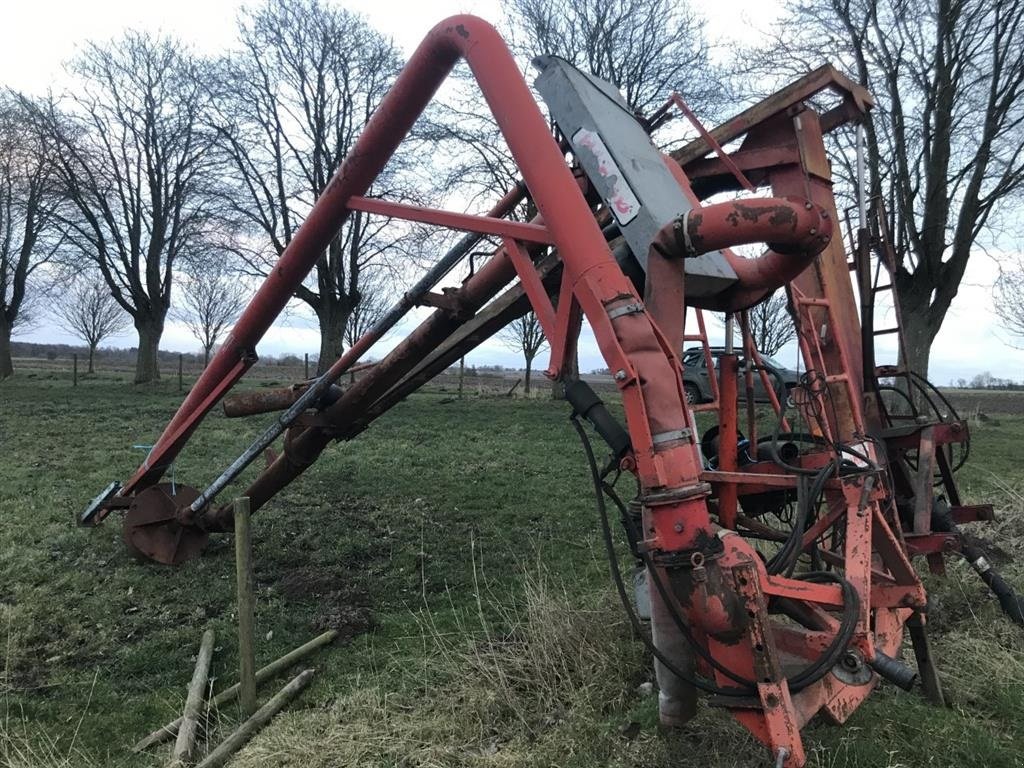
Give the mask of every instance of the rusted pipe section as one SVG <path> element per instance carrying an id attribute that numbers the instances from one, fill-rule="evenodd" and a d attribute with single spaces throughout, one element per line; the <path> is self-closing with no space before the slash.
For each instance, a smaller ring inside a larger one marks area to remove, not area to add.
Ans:
<path id="1" fill-rule="evenodd" d="M 295 404 L 299 399 L 316 380 L 315 379 L 286 387 L 228 394 L 221 403 L 226 418 L 235 418 L 285 410 Z M 332 404 L 340 398 L 344 391 L 340 386 L 332 385 L 313 407 L 322 408 Z M 366 371 L 375 366 L 377 362 L 368 362 L 351 366 L 344 373 L 354 374 Z"/>
<path id="2" fill-rule="evenodd" d="M 285 410 L 294 405 L 308 388 L 309 383 L 286 387 L 237 393 L 226 396 L 222 403 L 224 414 L 226 418 L 237 418 Z M 344 390 L 333 384 L 318 404 L 332 403 L 339 399 Z"/>
<path id="3" fill-rule="evenodd" d="M 288 430 L 284 449 L 273 464 L 266 468 L 249 487 L 245 493 L 250 499 L 253 511 L 257 510 L 276 493 L 304 472 L 335 437 L 342 435 L 346 423 L 353 419 L 414 369 L 425 357 L 465 323 L 466 316 L 474 313 L 516 277 L 515 269 L 503 252 L 499 251 L 458 290 L 451 295 L 461 311 L 454 313 L 446 309 L 437 310 L 357 382 L 349 387 L 338 401 L 321 413 L 323 420 L 338 425 L 334 428 L 314 427 Z M 232 524 L 232 512 L 229 504 L 201 514 L 200 526 L 209 531 L 230 531 Z"/>
<path id="4" fill-rule="evenodd" d="M 306 385 L 296 385 L 287 387 L 229 394 L 223 401 L 222 405 L 225 417 L 234 418 L 284 410 L 294 404 L 306 389 Z"/>
<path id="5" fill-rule="evenodd" d="M 826 209 L 801 198 L 767 198 L 748 201 L 738 201 L 703 207 L 699 215 L 692 215 L 688 227 L 691 240 L 704 249 L 724 248 L 723 252 L 739 278 L 734 287 L 711 299 L 704 308 L 734 312 L 754 305 L 807 269 L 830 242 L 833 229 L 832 217 Z M 769 247 L 760 257 L 745 260 L 728 249 L 732 246 L 764 241 Z"/>
<path id="6" fill-rule="evenodd" d="M 694 256 L 720 249 L 738 277 L 736 284 L 722 293 L 705 299 L 692 299 L 695 306 L 716 311 L 735 312 L 753 305 L 803 272 L 830 242 L 833 230 L 832 218 L 826 209 L 799 197 L 737 200 L 699 207 L 668 224 L 659 232 L 653 247 L 663 255 L 679 257 Z M 751 259 L 742 258 L 728 249 L 734 246 L 765 242 L 769 248 L 761 256 Z"/>

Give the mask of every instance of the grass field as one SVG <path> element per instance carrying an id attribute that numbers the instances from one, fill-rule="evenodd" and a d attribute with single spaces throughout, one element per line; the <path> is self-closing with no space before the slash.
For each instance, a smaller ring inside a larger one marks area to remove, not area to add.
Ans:
<path id="1" fill-rule="evenodd" d="M 234 766 L 566 766 L 748 766 L 765 764 L 762 750 L 721 712 L 706 711 L 684 731 L 666 734 L 656 727 L 656 698 L 638 690 L 653 674 L 643 648 L 632 639 L 611 591 L 585 466 L 563 402 L 423 394 L 408 400 L 353 443 L 338 446 L 255 518 L 258 663 L 277 656 L 327 628 L 337 628 L 344 639 L 315 659 L 316 684 L 237 758 Z M 154 766 L 166 763 L 167 751 L 138 757 L 127 749 L 137 738 L 179 715 L 200 635 L 209 626 L 218 632 L 214 666 L 219 688 L 236 680 L 231 539 L 217 538 L 203 557 L 176 570 L 138 563 L 124 552 L 116 518 L 95 529 L 77 529 L 73 515 L 110 480 L 127 478 L 141 457 L 181 398 L 174 382 L 142 388 L 101 378 L 86 379 L 74 390 L 62 373 L 24 372 L 0 386 L 0 691 L 0 766 Z M 883 686 L 844 728 L 813 724 L 804 731 L 813 766 L 1015 766 L 1024 764 L 1024 630 L 1009 624 L 969 570 L 952 562 L 947 580 L 930 579 L 933 636 L 952 707 L 939 711 L 918 696 Z M 1024 516 L 1021 509 L 1024 475 L 1017 462 L 1024 421 L 1017 407 L 978 427 L 961 486 L 971 501 L 995 500 L 1002 520 L 983 534 L 999 541 L 991 556 L 1017 584 L 1024 584 Z M 176 481 L 202 486 L 265 425 L 266 416 L 229 423 L 215 412 L 174 467 Z M 213 723 L 221 737 L 238 718 L 230 707 Z"/>

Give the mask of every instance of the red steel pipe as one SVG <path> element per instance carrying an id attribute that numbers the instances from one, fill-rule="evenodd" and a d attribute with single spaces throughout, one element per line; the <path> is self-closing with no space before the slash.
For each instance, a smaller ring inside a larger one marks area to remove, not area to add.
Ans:
<path id="1" fill-rule="evenodd" d="M 832 217 L 827 209 L 800 197 L 746 199 L 703 206 L 693 192 L 688 178 L 680 166 L 666 155 L 664 162 L 694 207 L 686 217 L 685 243 L 691 255 L 720 250 L 737 276 L 737 283 L 722 293 L 707 298 L 687 297 L 688 304 L 703 309 L 727 312 L 736 312 L 754 305 L 804 271 L 829 244 L 833 230 Z M 728 249 L 734 246 L 762 242 L 768 243 L 768 250 L 755 259 L 744 259 Z M 669 222 L 655 239 L 664 248 L 682 248 L 675 230 L 675 222 Z M 680 258 L 688 254 L 679 251 Z"/>
<path id="2" fill-rule="evenodd" d="M 167 426 L 143 463 L 118 495 L 126 496 L 158 481 L 200 422 L 221 397 L 238 381 L 255 361 L 254 348 L 303 279 L 310 272 L 320 253 L 330 243 L 351 212 L 340 204 L 338 195 L 325 193 L 316 202 L 309 215 L 233 329 L 221 350 L 217 353 Z M 380 337 L 369 333 L 359 339 L 329 370 L 328 375 L 349 369 Z M 525 188 L 520 183 L 507 192 L 485 216 L 497 218 L 508 215 L 525 196 Z M 335 175 L 328 189 L 336 188 L 336 183 L 347 167 L 347 163 Z M 281 283 L 286 274 L 294 281 L 290 286 Z"/>
<path id="3" fill-rule="evenodd" d="M 698 254 L 720 249 L 738 277 L 737 283 L 721 294 L 695 303 L 706 309 L 733 312 L 748 308 L 802 273 L 829 244 L 833 230 L 832 219 L 825 209 L 801 198 L 790 197 L 740 200 L 706 206 L 692 212 L 686 222 L 688 238 Z M 761 256 L 751 259 L 742 258 L 729 249 L 735 245 L 765 242 L 769 247 Z"/>
<path id="4" fill-rule="evenodd" d="M 415 53 L 365 129 L 327 192 L 335 198 L 346 197 L 350 179 L 362 180 L 365 167 L 381 168 L 459 57 L 465 57 L 501 129 L 543 219 L 558 246 L 566 274 L 583 309 L 593 325 L 601 351 L 610 364 L 630 369 L 623 390 L 641 477 L 647 486 L 675 487 L 699 482 L 699 457 L 693 445 L 652 446 L 652 436 L 680 429 L 688 422 L 678 369 L 647 314 L 622 316 L 609 323 L 609 304 L 638 301 L 633 287 L 619 269 L 589 208 L 511 54 L 494 28 L 476 17 L 464 16 L 448 19 L 434 28 Z M 295 477 L 332 437 L 327 430 L 313 428 L 296 435 L 286 444 L 286 452 L 249 488 L 255 505 Z M 416 343 L 427 340 L 436 343 L 432 328 L 422 328 L 389 356 L 393 364 L 382 364 L 321 416 L 336 424 L 350 418 L 373 387 L 384 383 L 385 372 L 400 374 L 407 366 L 400 363 L 405 350 L 421 359 L 423 347 Z M 695 524 L 682 533 L 667 526 L 661 533 L 666 543 L 692 539 L 707 523 L 707 510 L 699 494 L 685 503 Z M 486 265 L 499 274 L 476 276 L 477 283 L 494 291 L 512 277 L 508 260 L 502 257 Z"/>

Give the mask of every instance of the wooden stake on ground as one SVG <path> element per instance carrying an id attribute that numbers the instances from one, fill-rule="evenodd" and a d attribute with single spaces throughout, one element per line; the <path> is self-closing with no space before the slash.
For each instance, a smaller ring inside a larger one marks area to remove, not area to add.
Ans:
<path id="1" fill-rule="evenodd" d="M 257 708 L 255 670 L 254 625 L 254 588 L 250 517 L 250 503 L 247 496 L 233 500 L 234 518 L 239 638 L 240 674 L 239 680 L 240 690 L 239 700 L 243 714 L 247 717 L 253 715 Z"/>
<path id="2" fill-rule="evenodd" d="M 307 686 L 315 670 L 310 669 L 302 672 L 272 698 L 204 759 L 196 768 L 218 768 L 223 765 L 282 709 Z"/>
<path id="3" fill-rule="evenodd" d="M 77 387 L 78 379 L 78 355 L 74 353 L 73 358 L 73 386 Z"/>
<path id="4" fill-rule="evenodd" d="M 209 670 L 214 647 L 214 631 L 208 628 L 203 635 L 194 671 L 190 684 L 179 731 L 172 755 L 171 766 L 184 766 L 192 761 L 198 727 L 198 722 L 205 696 Z"/>
<path id="5" fill-rule="evenodd" d="M 336 630 L 331 630 L 322 634 L 258 670 L 255 676 L 257 685 L 261 685 L 310 655 L 320 648 L 334 641 L 338 634 Z M 179 718 L 148 735 L 133 746 L 133 752 L 141 752 L 153 746 L 175 738 L 183 720 Z M 209 709 L 216 709 L 233 701 L 240 693 L 240 684 L 234 684 L 213 698 L 209 705 Z"/>

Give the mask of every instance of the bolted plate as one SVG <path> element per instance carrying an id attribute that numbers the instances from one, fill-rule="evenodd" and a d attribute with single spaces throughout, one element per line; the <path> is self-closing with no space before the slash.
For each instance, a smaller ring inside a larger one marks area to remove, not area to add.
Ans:
<path id="1" fill-rule="evenodd" d="M 207 543 L 210 534 L 196 527 L 180 525 L 176 516 L 177 509 L 192 503 L 200 494 L 196 489 L 179 484 L 161 483 L 141 492 L 133 500 L 125 516 L 123 526 L 123 538 L 129 550 L 138 557 L 169 565 L 176 565 L 200 556 Z"/>

